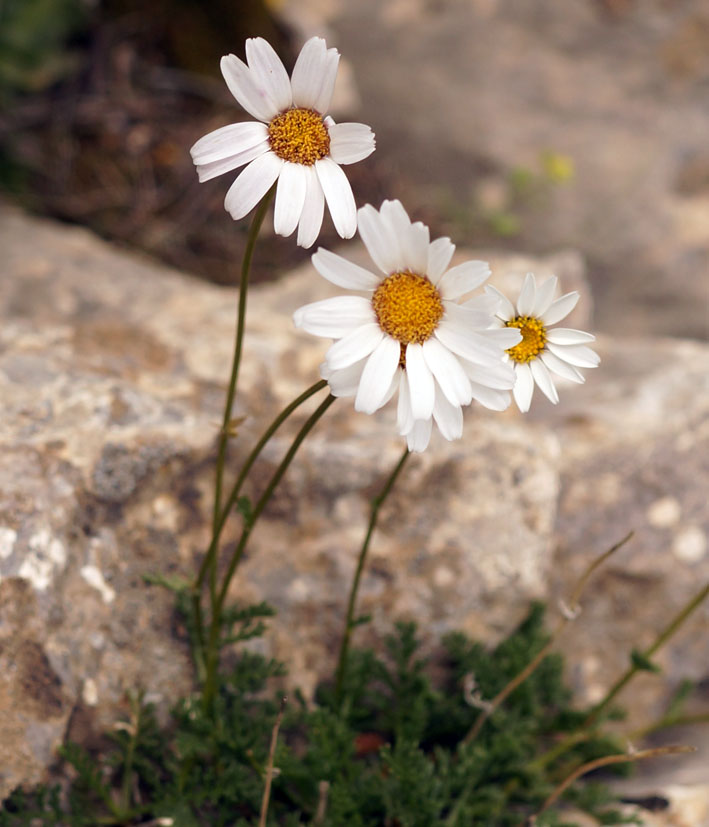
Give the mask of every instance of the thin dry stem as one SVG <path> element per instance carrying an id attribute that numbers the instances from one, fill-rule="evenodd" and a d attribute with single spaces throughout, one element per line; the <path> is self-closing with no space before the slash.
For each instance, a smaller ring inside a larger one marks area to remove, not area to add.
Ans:
<path id="1" fill-rule="evenodd" d="M 632 530 L 621 540 L 591 562 L 573 588 L 569 601 L 565 603 L 566 611 L 562 612 L 561 620 L 548 641 L 537 654 L 485 707 L 461 743 L 467 744 L 475 739 L 486 722 L 512 692 L 526 680 L 537 668 L 552 648 L 567 625 L 577 617 L 580 609 L 579 600 L 590 578 L 597 568 L 631 539 L 633 535 Z"/>
<path id="2" fill-rule="evenodd" d="M 327 808 L 328 798 L 330 783 L 326 780 L 320 780 L 318 787 L 318 804 L 313 823 L 314 827 L 323 824 L 325 819 Z"/>
<path id="3" fill-rule="evenodd" d="M 272 731 L 268 758 L 266 768 L 264 790 L 258 827 L 265 827 L 270 798 L 270 794 L 274 769 L 274 761 L 279 729 L 281 725 L 287 702 L 287 698 L 283 697 L 281 701 L 280 708 Z"/>
<path id="4" fill-rule="evenodd" d="M 548 797 L 536 815 L 540 814 L 552 806 L 574 781 L 586 774 L 602 767 L 622 763 L 632 762 L 661 756 L 696 752 L 696 748 L 688 745 L 669 745 L 639 751 L 610 755 L 595 759 L 580 766 L 564 779 Z M 534 824 L 534 816 L 527 824 Z"/>

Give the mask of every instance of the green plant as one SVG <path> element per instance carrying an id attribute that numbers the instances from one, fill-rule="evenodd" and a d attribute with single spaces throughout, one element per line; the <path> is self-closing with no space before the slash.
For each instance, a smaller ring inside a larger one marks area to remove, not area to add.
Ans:
<path id="1" fill-rule="evenodd" d="M 540 808 L 567 774 L 567 768 L 623 751 L 621 740 L 596 729 L 552 762 L 538 761 L 554 743 L 574 732 L 589 711 L 572 708 L 559 654 L 547 655 L 524 683 L 516 688 L 474 741 L 465 743 L 464 736 L 481 712 L 466 690 L 466 677 L 473 673 L 482 697 L 491 697 L 515 677 L 547 642 L 542 605 L 534 605 L 524 623 L 492 651 L 456 632 L 444 638 L 437 682 L 432 684 L 426 659 L 421 657 L 414 624 L 399 624 L 381 656 L 370 650 L 352 650 L 343 680 L 343 703 L 338 701 L 333 685 L 321 685 L 313 708 L 295 692 L 285 711 L 273 760 L 275 765 L 266 824 L 275 825 L 305 824 L 419 827 L 478 824 L 493 827 L 517 827 Z M 73 779 L 64 793 L 58 786 L 13 793 L 0 814 L 1 827 L 37 824 L 48 826 L 171 824 L 175 827 L 198 825 L 257 825 L 260 813 L 272 731 L 281 707 L 281 694 L 267 690 L 273 678 L 283 679 L 283 666 L 243 650 L 232 668 L 223 674 L 212 715 L 195 696 L 182 699 L 174 708 L 169 726 L 160 728 L 150 706 L 132 697 L 130 718 L 112 731 L 110 746 L 97 755 L 71 743 L 60 751 L 66 768 L 71 767 Z M 639 823 L 619 812 L 606 785 L 596 783 L 565 791 L 563 800 L 596 817 L 602 824 Z M 244 611 L 238 625 L 243 630 L 264 613 L 263 605 Z M 539 814 L 537 825 L 567 824 L 557 811 Z M 626 772 L 625 763 L 613 771 Z"/>

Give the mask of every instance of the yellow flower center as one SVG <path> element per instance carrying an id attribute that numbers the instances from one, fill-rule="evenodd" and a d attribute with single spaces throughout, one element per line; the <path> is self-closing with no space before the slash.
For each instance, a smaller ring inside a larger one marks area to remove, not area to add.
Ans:
<path id="1" fill-rule="evenodd" d="M 385 332 L 405 346 L 411 343 L 421 344 L 431 337 L 444 312 L 442 301 L 437 289 L 426 277 L 407 271 L 394 273 L 383 280 L 374 293 L 372 299 L 372 305 L 380 326 Z"/>
<path id="2" fill-rule="evenodd" d="M 327 155 L 330 150 L 330 136 L 320 114 L 310 109 L 294 108 L 277 115 L 268 125 L 268 137 L 271 148 L 277 156 L 286 161 L 310 166 Z"/>
<path id="3" fill-rule="evenodd" d="M 537 357 L 539 353 L 543 351 L 547 340 L 546 326 L 537 318 L 526 316 L 520 316 L 506 322 L 506 327 L 519 328 L 523 341 L 506 351 L 512 360 L 522 363 L 530 362 Z"/>

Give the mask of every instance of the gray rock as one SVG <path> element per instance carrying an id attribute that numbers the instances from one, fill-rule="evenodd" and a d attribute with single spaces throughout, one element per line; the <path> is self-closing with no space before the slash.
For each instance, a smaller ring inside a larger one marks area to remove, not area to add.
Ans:
<path id="1" fill-rule="evenodd" d="M 71 723 L 73 736 L 86 739 L 117 719 L 128 688 L 143 688 L 164 712 L 170 700 L 190 690 L 191 673 L 184 631 L 174 618 L 171 596 L 142 580 L 150 572 L 191 576 L 207 545 L 215 442 L 231 354 L 235 292 L 207 285 L 106 246 L 86 232 L 37 221 L 0 206 L 0 240 L 6 276 L 0 281 L 0 618 L 0 709 L 0 794 L 40 778 Z M 590 593 L 572 658 L 580 693 L 609 678 L 631 644 L 641 642 L 688 596 L 707 571 L 697 534 L 681 535 L 681 527 L 701 527 L 697 480 L 707 478 L 697 450 L 702 432 L 704 346 L 687 342 L 609 342 L 600 343 L 605 362 L 581 390 L 565 388 L 558 410 L 537 399 L 531 421 L 512 410 L 497 416 L 475 407 L 468 411 L 465 438 L 455 444 L 436 439 L 427 453 L 413 457 L 382 515 L 362 585 L 359 611 L 372 613 L 373 624 L 357 631 L 358 644 L 381 638 L 400 617 L 418 620 L 428 649 L 445 629 L 460 628 L 494 642 L 522 616 L 530 599 L 562 592 L 588 561 L 651 509 L 656 523 L 679 511 L 677 525 L 660 527 L 649 559 L 630 549 L 605 574 L 621 584 L 627 604 L 610 603 L 603 588 Z M 366 418 L 343 399 L 334 405 L 301 450 L 257 528 L 233 589 L 234 599 L 271 601 L 280 615 L 258 646 L 288 663 L 293 681 L 308 691 L 333 672 L 350 580 L 366 523 L 368 504 L 404 448 L 394 431 L 392 410 Z M 258 432 L 289 400 L 315 381 L 326 343 L 293 330 L 290 314 L 300 305 L 335 292 L 307 266 L 273 285 L 252 290 L 237 415 L 247 416 L 231 446 L 230 476 Z M 497 273 L 556 270 L 566 289 L 584 286 L 580 257 L 570 252 L 540 260 L 491 255 Z M 672 683 L 684 673 L 699 677 L 706 660 L 706 637 L 697 634 L 696 623 L 664 653 Z M 306 413 L 300 413 L 270 445 L 253 476 L 251 494 L 262 488 Z M 657 709 L 668 683 L 655 678 L 647 709 Z M 588 672 L 588 658 L 598 650 L 607 671 Z M 573 323 L 586 328 L 590 303 L 584 301 Z M 236 518 L 225 533 L 225 547 L 239 536 Z M 663 555 L 664 541 L 678 544 L 671 563 Z M 656 505 L 662 498 L 676 498 L 679 506 Z M 362 256 L 357 244 L 350 244 L 347 255 Z"/>
<path id="2" fill-rule="evenodd" d="M 0 786 L 1 796 L 18 783 L 37 781 L 72 717 L 95 731 L 115 721 L 127 690 L 138 686 L 163 705 L 190 688 L 191 673 L 183 630 L 175 627 L 170 596 L 142 581 L 151 572 L 191 576 L 207 544 L 215 442 L 232 348 L 235 293 L 185 278 L 134 256 L 118 253 L 85 232 L 27 218 L 3 206 L 0 233 L 7 276 L 0 283 L 0 405 L 3 459 L 0 475 L 0 628 L 6 628 L 15 648 L 0 651 L 0 673 L 10 700 L 23 692 L 24 671 L 13 667 L 20 650 L 41 664 L 43 694 L 27 713 L 0 716 L 0 743 L 33 745 L 25 761 L 10 763 Z M 493 416 L 478 408 L 470 411 L 467 440 L 452 445 L 437 439 L 434 450 L 414 459 L 384 512 L 362 585 L 360 611 L 371 612 L 374 621 L 358 642 L 383 635 L 397 618 L 418 619 L 428 647 L 443 630 L 458 627 L 495 640 L 523 615 L 529 598 L 545 596 L 558 485 L 556 438 L 540 431 L 533 440 L 520 419 Z M 373 418 L 354 414 L 350 401 L 341 400 L 317 428 L 279 488 L 255 534 L 233 590 L 235 599 L 270 601 L 280 616 L 259 646 L 288 662 L 293 681 L 309 692 L 333 671 L 350 581 L 366 523 L 369 502 L 404 448 L 394 429 L 392 410 Z M 233 445 L 230 473 L 253 438 L 287 402 L 316 380 L 326 343 L 294 330 L 290 316 L 299 305 L 331 293 L 331 287 L 308 267 L 274 285 L 252 290 L 237 415 L 248 415 Z M 497 258 L 501 270 L 556 269 L 573 286 L 583 286 L 579 258 L 567 252 L 543 261 Z M 292 438 L 293 425 L 271 443 L 251 485 L 262 487 Z M 20 598 L 32 623 L 13 620 Z M 227 546 L 239 535 L 235 519 L 223 538 Z"/>
<path id="3" fill-rule="evenodd" d="M 596 575 L 587 592 L 584 612 L 567 638 L 566 649 L 577 660 L 576 689 L 590 701 L 597 700 L 627 665 L 630 648 L 646 648 L 683 605 L 709 581 L 709 514 L 705 505 L 709 474 L 709 382 L 706 345 L 690 341 L 609 339 L 599 342 L 602 365 L 595 380 L 566 395 L 561 406 L 544 414 L 560 440 L 561 493 L 556 531 L 558 541 L 554 583 L 558 592 L 568 587 L 594 553 L 600 553 L 632 530 L 635 537 Z M 657 658 L 670 684 L 676 686 L 683 676 L 702 682 L 709 676 L 708 638 L 709 604 L 707 600 Z M 644 726 L 659 717 L 667 695 L 657 692 L 658 678 L 647 673 L 639 676 L 627 693 L 618 700 L 630 710 L 629 728 Z"/>

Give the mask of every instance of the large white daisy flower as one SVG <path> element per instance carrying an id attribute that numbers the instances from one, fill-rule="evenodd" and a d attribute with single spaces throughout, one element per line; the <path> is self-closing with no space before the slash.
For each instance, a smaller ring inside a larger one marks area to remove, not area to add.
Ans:
<path id="1" fill-rule="evenodd" d="M 331 101 L 340 55 L 335 48 L 327 49 L 324 39 L 313 37 L 303 46 L 290 79 L 281 61 L 269 43 L 260 37 L 246 40 L 247 65 L 231 53 L 221 59 L 221 70 L 228 87 L 236 99 L 257 121 L 232 124 L 213 131 L 196 142 L 190 151 L 201 182 L 248 164 L 228 190 L 224 207 L 235 220 L 245 217 L 278 179 L 275 207 L 274 228 L 277 234 L 288 236 L 298 227 L 297 243 L 304 247 L 312 246 L 320 231 L 326 199 L 337 232 L 344 238 L 352 237 L 356 229 L 356 206 L 350 185 L 340 165 L 354 163 L 368 157 L 375 148 L 374 135 L 367 125 L 356 123 L 336 123 L 326 113 Z"/>
<path id="2" fill-rule="evenodd" d="M 481 285 L 491 273 L 486 262 L 470 261 L 448 269 L 455 247 L 447 237 L 430 242 L 429 229 L 420 222 L 412 223 L 399 201 L 384 201 L 379 212 L 369 204 L 358 211 L 358 230 L 379 273 L 374 273 L 322 248 L 311 259 L 319 273 L 334 284 L 364 293 L 331 298 L 301 307 L 294 315 L 295 325 L 315 335 L 334 339 L 321 370 L 335 396 L 355 396 L 355 409 L 369 414 L 377 411 L 398 391 L 398 428 L 412 451 L 423 451 L 428 445 L 434 419 L 446 440 L 458 439 L 462 434 L 462 407 L 474 399 L 490 409 L 503 410 L 509 405 L 514 376 L 510 365 L 505 364 L 504 351 L 521 340 L 516 329 L 491 329 L 499 299 L 481 294 L 459 304 L 460 299 Z"/>
<path id="3" fill-rule="evenodd" d="M 558 395 L 551 373 L 578 383 L 586 381 L 579 368 L 595 368 L 600 362 L 598 355 L 586 345 L 596 339 L 592 334 L 569 328 L 550 328 L 569 314 L 578 302 L 579 292 L 573 291 L 553 300 L 557 287 L 557 278 L 552 276 L 537 287 L 534 274 L 527 273 L 515 307 L 500 291 L 490 285 L 485 288 L 488 294 L 500 300 L 496 324 L 503 329 L 519 329 L 522 335 L 522 342 L 506 350 L 515 372 L 514 397 L 521 412 L 529 411 L 535 383 L 552 403 L 558 403 Z"/>

